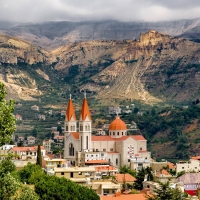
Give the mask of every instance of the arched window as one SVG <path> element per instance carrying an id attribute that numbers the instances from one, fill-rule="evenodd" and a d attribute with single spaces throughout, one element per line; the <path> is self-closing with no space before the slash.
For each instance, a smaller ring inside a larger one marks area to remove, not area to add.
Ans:
<path id="1" fill-rule="evenodd" d="M 71 125 L 70 127 L 70 131 L 72 131 L 73 130 Z"/>
<path id="2" fill-rule="evenodd" d="M 115 132 L 113 132 L 113 135 L 115 135 Z"/>
<path id="3" fill-rule="evenodd" d="M 118 165 L 118 158 L 116 158 L 116 165 Z"/>
<path id="4" fill-rule="evenodd" d="M 122 135 L 123 137 L 123 133 L 122 131 Z"/>
<path id="5" fill-rule="evenodd" d="M 74 147 L 72 143 L 70 143 L 69 146 L 69 156 L 74 156 Z"/>
<path id="6" fill-rule="evenodd" d="M 88 136 L 86 136 L 86 149 L 88 149 Z"/>
<path id="7" fill-rule="evenodd" d="M 66 126 L 66 131 L 68 131 L 68 126 Z"/>
<path id="8" fill-rule="evenodd" d="M 73 131 L 75 131 L 75 126 L 73 126 Z"/>
<path id="9" fill-rule="evenodd" d="M 86 124 L 85 129 L 85 131 L 88 131 L 88 128 Z"/>
<path id="10" fill-rule="evenodd" d="M 83 131 L 83 127 L 84 126 L 80 125 L 80 131 Z"/>
<path id="11" fill-rule="evenodd" d="M 117 132 L 118 137 L 119 136 L 119 132 Z"/>

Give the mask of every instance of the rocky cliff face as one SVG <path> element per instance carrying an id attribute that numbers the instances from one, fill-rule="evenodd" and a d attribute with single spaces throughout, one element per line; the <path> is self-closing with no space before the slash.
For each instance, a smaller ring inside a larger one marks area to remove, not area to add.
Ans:
<path id="1" fill-rule="evenodd" d="M 198 83 L 199 79 L 200 55 L 199 53 L 200 45 L 183 39 L 175 38 L 169 36 L 152 30 L 140 35 L 140 39 L 135 41 L 130 40 L 122 41 L 112 41 L 108 42 L 102 41 L 95 41 L 76 43 L 76 44 L 64 46 L 52 52 L 52 56 L 59 58 L 59 61 L 55 67 L 58 71 L 68 75 L 75 70 L 75 82 L 81 83 L 80 89 L 98 93 L 96 94 L 101 98 L 109 99 L 110 97 L 115 98 L 122 98 L 141 99 L 147 102 L 151 102 L 160 101 L 165 98 L 177 101 L 189 100 L 199 95 Z M 81 81 L 84 76 L 86 81 Z"/>
<path id="2" fill-rule="evenodd" d="M 1 70 L 1 79 L 8 85 L 18 87 L 17 91 L 20 91 L 16 94 L 20 98 L 27 96 L 33 97 L 35 94 L 39 95 L 43 92 L 42 87 L 47 83 L 54 87 L 60 87 L 61 91 L 65 84 L 66 85 L 78 91 L 86 90 L 95 94 L 99 99 L 109 100 L 112 98 L 124 99 L 126 98 L 143 100 L 148 103 L 162 101 L 166 99 L 174 101 L 188 101 L 197 98 L 200 94 L 199 82 L 200 78 L 200 44 L 183 39 L 172 37 L 154 30 L 151 30 L 146 33 L 140 34 L 139 40 L 132 40 L 90 41 L 78 42 L 60 47 L 51 52 L 47 52 L 24 41 L 5 36 L 1 41 L 0 46 L 5 46 L 0 48 Z M 31 88 L 34 92 L 26 91 Z"/>
<path id="3" fill-rule="evenodd" d="M 83 41 L 98 40 L 125 40 L 129 39 L 132 40 L 137 39 L 138 41 L 141 32 L 146 32 L 151 29 L 173 36 L 179 36 L 185 38 L 194 40 L 198 40 L 200 31 L 199 27 L 200 25 L 200 19 L 179 20 L 177 21 L 161 22 L 154 23 L 138 22 L 129 22 L 107 21 L 91 22 L 93 21 L 81 22 L 48 22 L 40 24 L 24 24 L 0 23 L 0 33 L 12 36 L 26 40 L 38 46 L 51 50 L 65 44 Z"/>

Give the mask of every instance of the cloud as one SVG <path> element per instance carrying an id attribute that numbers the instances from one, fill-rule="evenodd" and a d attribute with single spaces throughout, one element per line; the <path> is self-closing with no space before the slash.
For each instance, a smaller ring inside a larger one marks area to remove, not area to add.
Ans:
<path id="1" fill-rule="evenodd" d="M 200 0 L 16 0 L 0 0 L 0 20 L 3 21 L 31 22 L 54 21 L 72 21 L 95 20 L 105 20 L 112 19 L 110 20 L 129 21 L 135 21 L 139 20 L 144 21 L 161 21 L 183 19 L 196 18 L 200 17 Z"/>

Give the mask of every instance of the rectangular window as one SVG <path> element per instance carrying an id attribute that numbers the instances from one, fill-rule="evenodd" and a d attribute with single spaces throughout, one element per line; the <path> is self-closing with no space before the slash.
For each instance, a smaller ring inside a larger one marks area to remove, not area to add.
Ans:
<path id="1" fill-rule="evenodd" d="M 73 172 L 70 172 L 70 178 L 73 178 Z"/>
<path id="2" fill-rule="evenodd" d="M 104 152 L 106 152 L 106 149 L 103 149 Z"/>
<path id="3" fill-rule="evenodd" d="M 113 148 L 110 148 L 110 151 L 113 151 Z"/>
<path id="4" fill-rule="evenodd" d="M 61 175 L 64 175 L 64 172 L 61 172 Z"/>

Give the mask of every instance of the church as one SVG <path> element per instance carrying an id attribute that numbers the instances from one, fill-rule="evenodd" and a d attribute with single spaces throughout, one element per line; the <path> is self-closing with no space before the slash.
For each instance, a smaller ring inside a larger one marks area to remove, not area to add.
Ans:
<path id="1" fill-rule="evenodd" d="M 133 169 L 138 170 L 144 167 L 150 166 L 150 152 L 147 151 L 147 140 L 141 135 L 127 135 L 127 129 L 126 124 L 122 121 L 118 115 L 117 115 L 115 120 L 110 123 L 108 131 L 110 135 L 99 135 L 101 136 L 92 135 L 92 120 L 86 96 L 85 94 L 83 101 L 79 119 L 77 120 L 75 113 L 71 96 L 68 103 L 64 124 L 64 134 L 65 138 L 64 151 L 64 158 L 71 162 L 73 166 L 103 165 L 111 165 L 117 168 L 119 168 L 124 165 Z"/>

